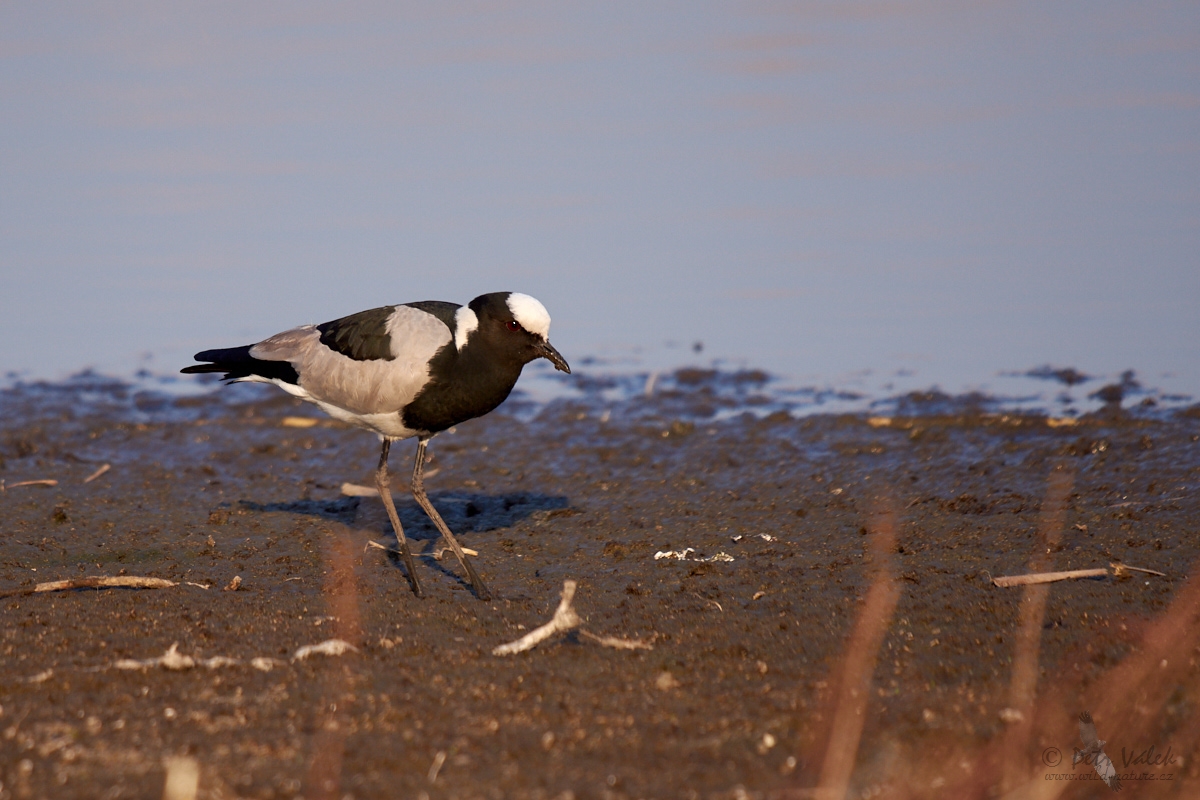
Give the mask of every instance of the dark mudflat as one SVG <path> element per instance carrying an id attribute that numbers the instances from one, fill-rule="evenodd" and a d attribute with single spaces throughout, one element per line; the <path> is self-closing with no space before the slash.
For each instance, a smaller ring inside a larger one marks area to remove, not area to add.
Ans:
<path id="1" fill-rule="evenodd" d="M 189 756 L 200 766 L 199 797 L 800 797 L 819 780 L 846 645 L 876 570 L 888 565 L 901 594 L 880 645 L 851 785 L 852 796 L 993 797 L 1013 774 L 1069 773 L 1079 711 L 1090 710 L 1114 760 L 1153 745 L 1185 762 L 1128 768 L 1173 778 L 1125 783 L 1145 797 L 1195 797 L 1200 737 L 1197 624 L 1185 608 L 1189 575 L 1200 563 L 1200 415 L 1193 409 L 1144 418 L 1111 409 L 1057 428 L 1041 417 L 984 414 L 970 406 L 884 420 L 855 416 L 714 418 L 707 374 L 661 394 L 616 403 L 604 422 L 597 403 L 557 401 L 525 421 L 510 406 L 433 440 L 425 486 L 495 595 L 477 600 L 451 554 L 434 561 L 435 531 L 397 477 L 394 486 L 401 521 L 414 543 L 425 599 L 414 598 L 399 561 L 366 542 L 394 543 L 379 499 L 344 497 L 343 481 L 369 486 L 379 447 L 374 438 L 323 419 L 309 429 L 284 426 L 285 417 L 315 413 L 289 398 L 241 388 L 175 401 L 98 379 L 11 389 L 0 399 L 0 589 L 27 589 L 42 581 L 98 575 L 153 576 L 181 582 L 169 589 L 57 592 L 4 598 L 0 650 L 0 798 L 156 798 L 162 796 L 166 757 Z M 1105 568 L 1114 560 L 1167 574 L 1054 583 L 1042 618 L 1036 703 L 1017 751 L 1007 744 L 1023 724 L 1007 711 L 1022 590 L 991 586 L 990 576 L 1022 573 L 1039 550 L 1048 477 L 1058 468 L 1072 481 L 1049 569 Z M 559 636 L 520 656 L 495 657 L 491 649 L 550 619 L 565 579 L 579 581 L 575 605 L 590 632 L 653 642 L 653 651 L 617 651 L 576 635 Z M 116 661 L 159 657 L 173 645 L 196 660 L 224 656 L 240 662 L 216 668 L 117 670 Z M 892 558 L 864 558 L 876 509 L 895 509 L 897 542 Z M 353 643 L 358 652 L 290 661 L 297 648 L 334 637 Z M 1110 790 L 1094 781 L 1063 785 L 1066 797 L 1099 797 Z M 656 552 L 688 549 L 690 559 L 728 555 L 731 561 L 655 559 Z M 1042 764 L 1049 747 L 1068 756 L 1054 771 Z M 41 477 L 59 481 L 54 487 L 12 485 Z M 403 465 L 415 446 L 404 442 L 392 456 Z M 107 462 L 111 469 L 86 485 L 83 480 Z"/>

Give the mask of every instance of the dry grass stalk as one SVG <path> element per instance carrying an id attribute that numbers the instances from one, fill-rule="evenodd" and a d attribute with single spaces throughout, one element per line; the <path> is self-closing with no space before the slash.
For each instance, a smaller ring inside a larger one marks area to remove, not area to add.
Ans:
<path id="1" fill-rule="evenodd" d="M 344 796 L 341 789 L 346 734 L 343 726 L 336 724 L 333 718 L 328 717 L 312 739 L 312 754 L 303 783 L 303 797 L 313 800 L 338 800 Z"/>
<path id="2" fill-rule="evenodd" d="M 1180 688 L 1190 685 L 1195 692 L 1198 680 L 1192 664 L 1200 641 L 1200 574 L 1197 570 L 1178 594 L 1167 611 L 1146 626 L 1139 647 L 1089 688 L 1087 696 L 1098 725 L 1120 733 L 1123 739 L 1133 742 L 1154 738 L 1154 727 L 1168 724 L 1161 711 Z M 1200 723 L 1193 717 L 1190 727 L 1193 744 L 1200 736 Z"/>
<path id="3" fill-rule="evenodd" d="M 312 800 L 335 800 L 342 797 L 343 764 L 347 734 L 346 713 L 337 699 L 345 694 L 352 684 L 351 674 L 346 668 L 326 668 L 321 671 L 321 688 L 317 721 L 318 731 L 313 740 L 303 782 L 303 795 Z M 328 612 L 333 618 L 334 638 L 318 644 L 299 648 L 293 656 L 293 662 L 315 655 L 335 656 L 357 651 L 355 644 L 362 642 L 361 614 L 358 583 L 355 571 L 355 555 L 348 529 L 343 528 L 340 534 L 325 540 L 322 548 L 324 561 L 329 567 L 324 576 L 322 590 L 328 604 Z"/>
<path id="4" fill-rule="evenodd" d="M 325 561 L 329 568 L 323 579 L 323 592 L 328 604 L 328 613 L 335 618 L 335 636 L 357 646 L 362 641 L 361 618 L 357 577 L 354 570 L 355 553 L 351 538 L 346 535 L 339 535 L 326 541 L 323 551 Z"/>
<path id="5" fill-rule="evenodd" d="M 1020 630 L 1009 694 L 1013 723 L 1006 732 L 979 749 L 966 744 L 947 752 L 917 746 L 882 779 L 897 798 L 925 798 L 935 789 L 938 797 L 970 798 L 1003 797 L 1007 800 L 1050 800 L 1079 791 L 1078 782 L 1046 779 L 1049 772 L 1071 771 L 1071 747 L 1079 744 L 1078 711 L 1090 710 L 1104 736 L 1133 755 L 1156 743 L 1160 757 L 1169 744 L 1176 757 L 1174 780 L 1137 782 L 1139 797 L 1189 797 L 1190 755 L 1200 751 L 1200 715 L 1181 715 L 1177 708 L 1200 694 L 1200 681 L 1194 667 L 1195 653 L 1200 651 L 1200 568 L 1180 590 L 1167 611 L 1148 623 L 1129 656 L 1101 675 L 1080 695 L 1079 677 L 1066 669 L 1051 671 L 1056 683 L 1037 692 L 1040 635 L 1048 589 L 1046 584 L 1027 585 L 1018 620 Z M 839 733 L 823 737 L 829 743 L 819 789 L 791 788 L 768 797 L 845 799 L 857 740 L 845 734 L 861 730 L 861 723 L 851 719 L 833 723 Z M 1070 472 L 1051 475 L 1041 518 L 1039 549 L 1030 561 L 1030 570 L 1044 570 L 1049 560 L 1047 551 L 1057 542 L 1073 482 Z M 837 716 L 843 715 L 847 697 L 851 714 L 864 714 L 867 694 L 847 691 L 852 663 L 855 640 L 860 638 L 869 609 L 863 607 L 845 654 L 831 673 L 846 675 L 841 691 L 833 679 L 829 681 L 838 699 Z M 1049 743 L 1067 757 L 1064 765 L 1050 766 L 1030 743 L 1035 737 L 1039 744 Z M 960 763 L 966 774 L 957 782 L 947 780 L 947 763 Z M 840 751 L 832 754 L 836 737 Z"/>
<path id="6" fill-rule="evenodd" d="M 165 760 L 166 775 L 164 788 L 162 796 L 163 800 L 193 800 L 197 795 L 200 777 L 199 763 L 195 759 L 188 757 L 173 757 Z"/>
<path id="7" fill-rule="evenodd" d="M 890 506 L 872 521 L 872 535 L 868 546 L 877 569 L 857 619 L 845 652 L 837 668 L 840 678 L 833 720 L 821 769 L 818 788 L 813 797 L 843 800 L 846 796 L 854 766 L 870 694 L 870 686 L 880 646 L 891 621 L 901 591 L 894 579 L 891 558 L 895 545 L 896 531 L 895 511 Z"/>
<path id="8" fill-rule="evenodd" d="M 1010 790 L 1025 781 L 1029 768 L 1027 749 L 1031 734 L 1038 675 L 1040 640 L 1049 588 L 1044 582 L 1025 586 L 1018 614 L 1018 623 L 1007 707 L 1021 720 L 1010 726 L 1005 735 L 1005 750 L 1003 760 L 1003 789 Z M 1055 469 L 1049 476 L 1046 496 L 1042 506 L 1037 547 L 1028 567 L 1031 573 L 1045 572 L 1051 561 L 1050 554 L 1061 539 L 1067 500 L 1074 485 L 1074 473 L 1065 469 Z"/>
<path id="9" fill-rule="evenodd" d="M 1069 755 L 1067 747 L 1079 745 L 1075 716 L 1081 708 L 1091 710 L 1097 725 L 1109 740 L 1133 754 L 1152 744 L 1164 745 L 1155 727 L 1169 724 L 1170 716 L 1164 713 L 1173 695 L 1189 687 L 1194 697 L 1197 681 L 1189 663 L 1200 642 L 1200 571 L 1196 572 L 1165 613 L 1149 623 L 1136 650 L 1096 680 L 1078 701 L 1061 699 L 1073 697 L 1077 679 L 1066 678 L 1038 702 L 1033 726 L 1042 741 L 1053 742 Z M 1054 800 L 1069 789 L 1074 782 L 1045 780 L 1045 769 L 1041 769 L 1003 795 L 1004 800 Z M 1195 753 L 1200 742 L 1200 718 L 1194 716 L 1169 734 L 1169 742 L 1176 754 Z M 1138 781 L 1139 797 L 1180 797 L 1181 780 L 1186 786 L 1186 778 L 1176 773 L 1174 781 Z M 970 788 L 961 787 L 955 796 L 978 797 L 989 796 L 985 772 L 982 780 Z M 990 753 L 985 749 L 978 761 L 986 762 Z M 1123 763 L 1117 762 L 1118 772 L 1124 772 Z M 1142 772 L 1145 767 L 1134 767 L 1131 771 Z M 1037 762 L 1037 755 L 1026 761 Z"/>

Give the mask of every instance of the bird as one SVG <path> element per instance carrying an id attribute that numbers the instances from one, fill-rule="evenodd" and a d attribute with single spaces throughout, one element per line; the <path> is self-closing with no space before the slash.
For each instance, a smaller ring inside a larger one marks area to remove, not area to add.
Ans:
<path id="1" fill-rule="evenodd" d="M 1102 751 L 1107 741 L 1099 739 L 1095 725 L 1089 712 L 1084 711 L 1079 714 L 1079 725 L 1081 740 L 1085 747 L 1081 750 L 1076 750 L 1073 756 L 1073 766 L 1082 761 L 1092 764 L 1099 777 L 1114 791 L 1120 791 L 1121 783 L 1111 759 Z"/>
<path id="2" fill-rule="evenodd" d="M 374 480 L 396 535 L 412 592 L 418 597 L 425 596 L 388 485 L 388 460 L 391 443 L 415 437 L 417 445 L 411 485 L 411 493 L 455 554 L 480 600 L 491 599 L 489 589 L 424 491 L 423 474 L 427 445 L 434 436 L 460 423 L 489 413 L 507 398 L 526 364 L 544 357 L 558 370 L 570 375 L 570 365 L 549 342 L 550 315 L 543 304 L 528 294 L 496 291 L 476 297 L 465 306 L 445 301 L 422 301 L 374 308 L 317 325 L 301 325 L 248 346 L 200 351 L 181 373 L 222 373 L 224 382 L 267 382 L 318 406 L 331 417 L 377 434 L 383 442 Z"/>

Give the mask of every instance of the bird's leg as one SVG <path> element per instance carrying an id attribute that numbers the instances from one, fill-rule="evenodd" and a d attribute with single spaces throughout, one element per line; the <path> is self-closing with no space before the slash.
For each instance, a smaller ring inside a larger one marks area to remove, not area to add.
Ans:
<path id="1" fill-rule="evenodd" d="M 448 543 L 462 566 L 468 574 L 473 588 L 480 600 L 489 600 L 491 596 L 486 586 L 457 541 L 426 495 L 423 484 L 423 472 L 427 443 L 427 439 L 421 438 L 418 443 L 411 487 L 414 498 L 434 523 L 440 533 Z"/>
<path id="2" fill-rule="evenodd" d="M 423 593 L 419 583 L 410 549 L 393 502 L 388 481 L 388 459 L 390 448 L 390 440 L 384 438 L 379 463 L 376 473 L 376 485 L 389 517 L 399 544 L 401 554 L 408 573 L 408 577 L 412 590 L 417 597 L 424 597 Z"/>

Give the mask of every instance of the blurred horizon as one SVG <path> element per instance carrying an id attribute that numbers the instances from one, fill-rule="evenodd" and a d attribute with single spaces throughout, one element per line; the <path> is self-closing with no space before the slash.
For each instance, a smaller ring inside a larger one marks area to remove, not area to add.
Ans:
<path id="1" fill-rule="evenodd" d="M 6 4 L 0 15 L 0 335 L 6 343 L 0 375 L 53 380 L 90 368 L 109 375 L 173 374 L 199 349 L 250 343 L 297 324 L 320 322 L 379 305 L 437 298 L 462 303 L 481 293 L 506 289 L 533 294 L 551 311 L 553 341 L 570 361 L 649 372 L 688 364 L 759 368 L 800 383 L 936 386 L 948 392 L 1005 391 L 1007 374 L 1051 365 L 1113 381 L 1130 368 L 1145 386 L 1200 399 L 1200 6 L 1184 2 L 967 5 L 939 2 L 684 4 L 348 4 L 167 5 Z"/>

